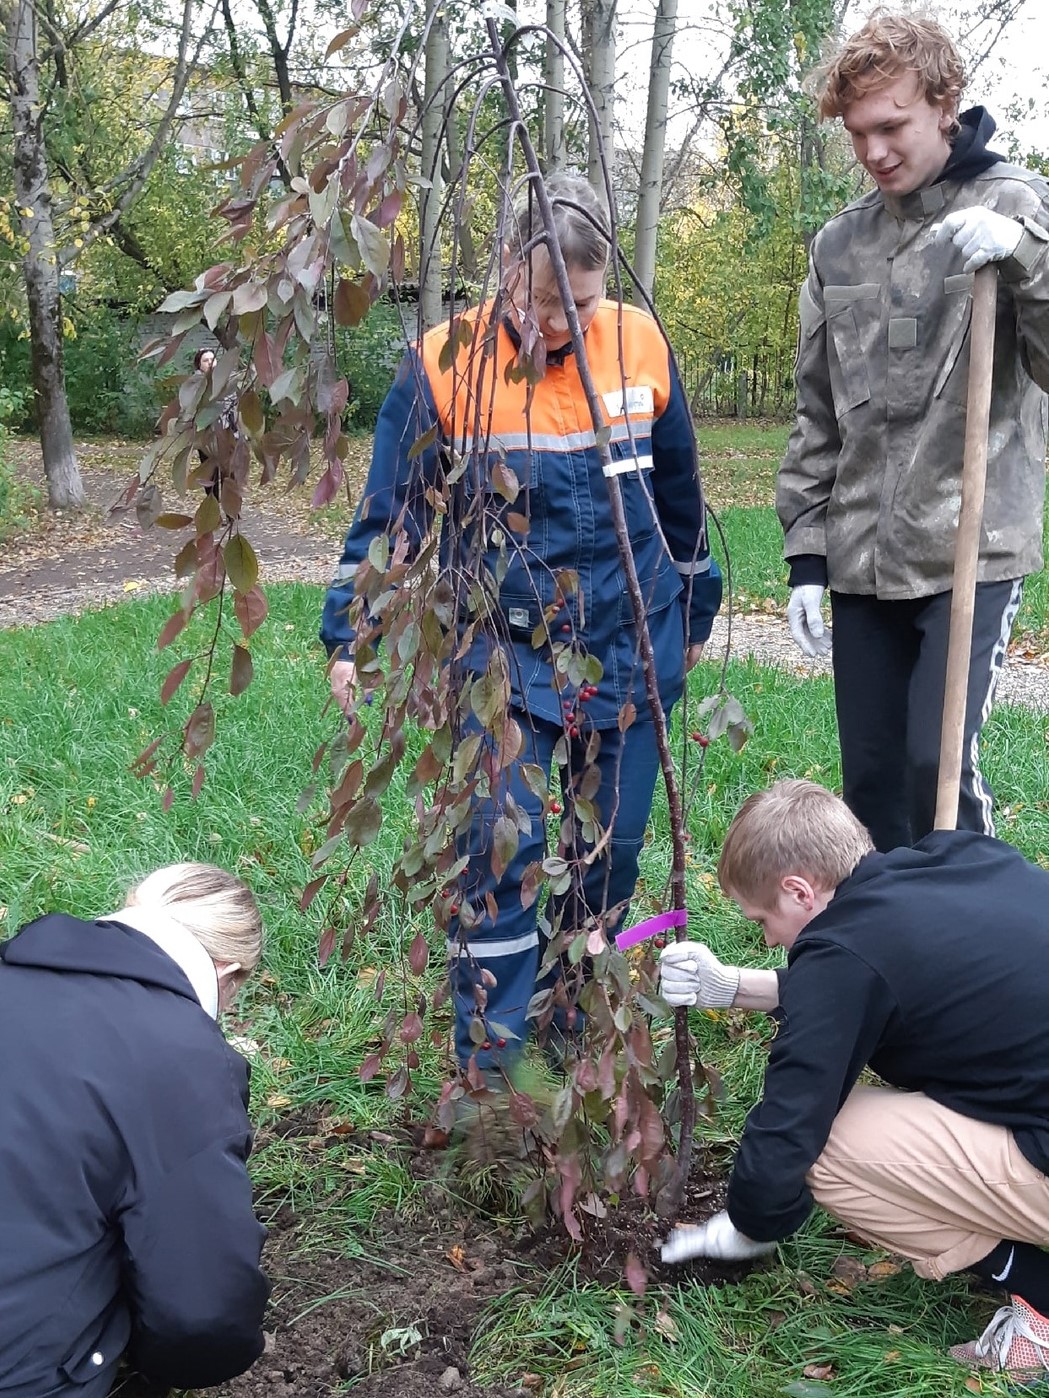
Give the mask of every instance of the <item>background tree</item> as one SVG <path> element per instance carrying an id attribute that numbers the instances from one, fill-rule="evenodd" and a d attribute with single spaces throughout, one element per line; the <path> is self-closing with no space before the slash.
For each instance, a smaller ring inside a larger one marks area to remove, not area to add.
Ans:
<path id="1" fill-rule="evenodd" d="M 634 239 L 634 269 L 638 279 L 635 299 L 644 300 L 643 292 L 651 297 L 654 281 L 661 203 L 673 45 L 678 9 L 677 0 L 659 0 L 653 31 L 644 138 Z"/>
<path id="2" fill-rule="evenodd" d="M 91 204 L 82 203 L 77 236 L 71 237 L 52 189 L 54 162 L 49 155 L 49 112 L 54 89 L 70 90 L 70 77 L 85 46 L 98 44 L 105 25 L 119 10 L 113 2 L 88 15 L 60 23 L 59 16 L 41 11 L 31 0 L 7 0 L 0 11 L 5 47 L 7 81 L 6 96 L 11 111 L 15 203 L 23 245 L 22 261 L 31 345 L 33 390 L 50 503 L 55 508 L 82 506 L 84 494 L 73 446 L 64 377 L 60 277 L 89 246 L 117 226 L 145 184 L 171 132 L 191 69 L 194 4 L 185 0 L 176 54 L 165 75 L 163 103 L 156 119 L 142 132 L 135 154 L 117 168 L 94 171 L 98 179 Z M 127 28 L 119 28 L 120 37 L 127 39 Z"/>
<path id="3" fill-rule="evenodd" d="M 603 167 L 616 171 L 614 127 L 614 106 L 616 79 L 616 46 L 617 0 L 581 0 L 581 24 L 585 82 L 593 106 L 589 114 L 588 176 L 596 189 L 603 190 Z"/>

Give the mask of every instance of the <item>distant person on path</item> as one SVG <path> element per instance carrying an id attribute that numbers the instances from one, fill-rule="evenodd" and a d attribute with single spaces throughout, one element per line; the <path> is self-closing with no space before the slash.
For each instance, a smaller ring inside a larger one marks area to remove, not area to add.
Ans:
<path id="1" fill-rule="evenodd" d="M 613 827 L 605 852 L 586 869 L 583 907 L 564 912 L 572 927 L 609 912 L 605 927 L 614 934 L 632 895 L 658 771 L 657 746 L 600 455 L 536 201 L 527 191 L 514 210 L 501 272 L 510 298 L 507 312 L 490 331 L 491 302 L 464 314 L 477 346 L 489 332 L 494 336 L 494 360 L 473 349 L 461 355 L 455 369 L 442 363 L 449 327 L 440 325 L 411 350 L 380 413 L 368 481 L 324 607 L 321 635 L 331 657 L 331 691 L 349 715 L 357 702 L 356 638 L 349 619 L 355 574 L 378 535 L 421 540 L 432 522 L 423 492 L 439 477 L 451 446 L 468 462 L 465 479 L 491 494 L 491 468 L 503 459 L 524 488 L 511 508 L 527 516 L 527 528 L 505 525 L 512 539 L 502 568 L 496 528 L 479 547 L 485 569 L 500 579 L 498 604 L 463 662 L 466 675 L 484 673 L 494 649 L 506 657 L 511 709 L 525 740 L 501 793 L 475 802 L 465 851 L 471 859 L 455 896 L 472 910 L 468 927 L 454 909 L 447 937 L 459 1062 L 497 1071 L 519 1054 L 531 1027 L 526 1015 L 547 941 L 533 902 L 523 907 L 520 884 L 529 865 L 544 858 L 547 817 L 561 809 L 536 794 L 525 764 L 550 772 L 559 742 L 569 758 L 559 773 L 568 825 L 576 795 L 593 799 L 602 828 Z M 546 182 L 592 373 L 602 402 L 653 647 L 660 699 L 667 713 L 682 693 L 686 672 L 697 662 L 721 600 L 721 577 L 707 547 L 704 505 L 686 399 L 659 327 L 646 312 L 604 298 L 608 260 L 607 213 L 583 176 L 558 175 Z M 534 314 L 545 353 L 545 374 L 533 385 L 507 374 L 519 355 L 522 323 Z M 500 877 L 492 871 L 492 827 L 510 797 L 520 813 L 518 849 Z M 555 669 L 556 650 L 565 645 L 599 659 L 603 672 L 597 684 L 571 684 Z M 595 738 L 600 782 L 595 792 L 578 790 Z M 436 425 L 439 439 L 412 461 L 412 445 Z M 574 1006 L 561 1006 L 567 1030 L 576 1022 Z M 637 717 L 621 726 L 621 714 L 632 704 Z M 470 456 L 475 431 L 486 444 Z"/>
<path id="2" fill-rule="evenodd" d="M 247 1370 L 263 1350 L 262 1321 L 269 1287 L 259 1267 L 264 1230 L 255 1218 L 246 1161 L 250 1147 L 247 1064 L 226 1042 L 217 1022 L 260 957 L 262 926 L 255 900 L 238 878 L 210 865 L 188 863 L 161 867 L 132 889 L 120 911 L 89 922 L 61 913 L 42 916 L 0 946 L 0 1391 L 0 1398 L 98 1398 L 110 1393 L 121 1357 L 164 1388 L 194 1389 L 218 1384 Z"/>
<path id="3" fill-rule="evenodd" d="M 998 267 L 999 289 L 986 496 L 969 681 L 958 826 L 993 835 L 993 797 L 979 769 L 979 736 L 990 710 L 1026 575 L 1042 568 L 1042 530 L 1049 367 L 1049 182 L 985 148 L 996 126 L 982 106 L 957 114 L 965 75 L 956 47 L 937 23 L 879 10 L 850 38 L 823 74 L 819 111 L 824 118 L 840 116 L 876 189 L 830 220 L 816 236 L 800 301 L 797 419 L 778 478 L 777 503 L 790 570 L 789 626 L 807 656 L 827 654 L 832 642 L 821 616 L 823 589 L 830 588 L 835 691 L 845 798 L 882 851 L 918 840 L 933 828 L 955 543 L 964 447 L 973 271 L 991 262 Z"/>
<path id="4" fill-rule="evenodd" d="M 237 395 L 233 392 L 223 400 L 222 411 L 215 425 L 235 434 L 237 430 Z M 208 470 L 202 469 L 201 473 L 205 494 L 220 498 L 222 481 L 221 466 L 216 458 L 215 464 Z M 214 349 L 208 345 L 197 350 L 193 359 L 193 369 L 209 376 L 215 367 L 217 355 Z M 210 450 L 198 449 L 198 457 L 202 467 L 207 469 L 214 453 Z"/>
<path id="5" fill-rule="evenodd" d="M 784 780 L 744 801 L 725 838 L 718 869 L 721 888 L 763 932 L 766 945 L 787 951 L 786 970 L 752 970 L 723 965 L 703 943 L 679 942 L 661 952 L 661 993 L 671 1006 L 763 1008 L 777 1017 L 760 1101 L 747 1118 L 730 1179 L 726 1208 L 699 1227 L 676 1227 L 662 1252 L 665 1263 L 697 1256 L 741 1260 L 767 1253 L 804 1223 L 815 1201 L 855 1233 L 910 1260 L 920 1277 L 936 1280 L 965 1269 L 1011 1293 L 978 1341 L 954 1347 L 953 1357 L 974 1367 L 1006 1370 L 1013 1378 L 1044 1377 L 1049 1369 L 1049 1174 L 1049 923 L 1049 875 L 1002 842 L 971 831 L 937 831 L 910 848 L 875 854 L 868 833 L 838 797 L 808 780 Z M 888 1086 L 856 1085 L 868 1064 Z"/>

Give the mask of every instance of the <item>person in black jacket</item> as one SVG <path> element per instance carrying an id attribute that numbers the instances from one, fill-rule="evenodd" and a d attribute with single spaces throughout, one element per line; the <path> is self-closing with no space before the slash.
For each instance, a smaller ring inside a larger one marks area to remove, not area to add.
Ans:
<path id="1" fill-rule="evenodd" d="M 730 1178 L 726 1209 L 698 1227 L 678 1226 L 662 1250 L 666 1263 L 697 1256 L 736 1259 L 760 1256 L 802 1225 L 815 1201 L 857 1233 L 911 1260 L 917 1274 L 934 1280 L 967 1269 L 1012 1293 L 979 1340 L 951 1351 L 962 1362 L 1024 1378 L 1049 1372 L 1049 1207 L 1049 875 L 1003 842 L 971 831 L 936 831 L 911 848 L 876 854 L 868 833 L 837 796 L 809 781 L 785 780 L 746 800 L 726 835 L 718 870 L 721 887 L 764 932 L 766 944 L 787 950 L 786 971 L 748 971 L 724 965 L 701 943 L 679 942 L 661 953 L 661 990 L 669 1005 L 763 1007 L 780 1021 L 771 1046 L 761 1101 L 748 1116 Z M 856 1085 L 868 1064 L 886 1086 Z"/>
<path id="2" fill-rule="evenodd" d="M 120 912 L 88 922 L 58 912 L 38 918 L 0 946 L 0 1390 L 0 1398 L 102 1398 L 112 1387 L 121 1355 L 154 1382 L 181 1389 L 218 1384 L 247 1370 L 263 1350 L 262 1320 L 269 1289 L 259 1265 L 265 1231 L 255 1218 L 246 1162 L 250 1147 L 247 1064 L 226 1042 L 216 1020 L 260 958 L 262 924 L 252 895 L 238 879 L 208 864 L 177 864 L 157 870 L 132 890 Z"/>

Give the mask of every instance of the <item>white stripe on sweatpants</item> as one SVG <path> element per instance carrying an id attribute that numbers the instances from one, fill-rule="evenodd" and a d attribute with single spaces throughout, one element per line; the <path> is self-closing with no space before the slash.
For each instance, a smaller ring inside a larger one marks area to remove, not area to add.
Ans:
<path id="1" fill-rule="evenodd" d="M 970 741 L 970 765 L 972 773 L 972 794 L 981 809 L 983 820 L 983 833 L 994 837 L 993 797 L 979 769 L 979 740 L 982 729 L 990 714 L 998 681 L 1005 659 L 1012 628 L 1021 603 L 1024 579 L 1014 581 L 1002 614 L 999 635 L 991 652 L 987 688 L 978 723 Z"/>

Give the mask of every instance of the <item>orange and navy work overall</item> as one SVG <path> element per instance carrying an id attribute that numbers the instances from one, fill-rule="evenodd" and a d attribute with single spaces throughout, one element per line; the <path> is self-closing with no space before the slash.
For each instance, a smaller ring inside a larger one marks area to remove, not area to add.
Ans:
<path id="1" fill-rule="evenodd" d="M 480 636 L 465 658 L 468 671 L 484 673 L 494 644 L 503 649 L 509 663 L 512 703 L 527 740 L 518 764 L 536 763 L 549 772 L 555 743 L 566 734 L 565 711 L 586 712 L 582 742 L 594 728 L 601 733 L 599 819 L 614 826 L 605 854 L 589 867 L 583 892 L 590 912 L 628 903 L 659 766 L 632 611 L 615 535 L 605 470 L 619 480 L 630 543 L 645 605 L 662 708 L 667 712 L 683 691 L 685 647 L 706 640 L 721 599 L 721 575 L 707 548 L 704 506 L 686 400 L 657 325 L 643 310 L 605 301 L 586 332 L 586 353 L 609 432 L 610 467 L 604 468 L 576 361 L 571 352 L 549 354 L 545 374 L 533 389 L 506 376 L 519 348 L 512 326 L 487 322 L 487 306 L 467 314 L 474 336 L 448 364 L 448 326 L 437 326 L 406 358 L 379 415 L 366 491 L 345 542 L 339 572 L 325 599 L 321 636 L 329 652 L 353 659 L 354 634 L 348 620 L 355 571 L 376 535 L 404 530 L 418 544 L 432 522 L 425 486 L 465 461 L 465 531 L 485 527 L 480 556 L 499 582 L 497 623 Z M 453 922 L 449 942 L 460 1058 L 476 1051 L 482 1068 L 520 1049 L 542 949 L 536 906 L 521 907 L 520 880 L 529 863 L 544 856 L 545 822 L 542 804 L 517 773 L 510 773 L 508 793 L 531 818 L 531 835 L 521 834 L 516 857 L 499 880 L 491 872 L 491 831 L 500 797 L 477 804 L 462 895 L 480 910 L 491 892 L 499 913 L 470 928 L 467 940 Z M 595 694 L 555 685 L 553 647 L 563 642 L 597 657 L 604 669 Z M 472 986 L 485 967 L 497 978 L 488 989 L 485 1019 L 511 1033 L 491 1035 L 479 1051 L 468 1034 L 475 1007 Z M 510 504 L 492 486 L 492 470 L 502 464 L 521 487 Z M 465 545 L 446 520 L 441 557 Z M 582 761 L 581 749 L 560 774 L 567 790 Z M 414 444 L 436 425 L 437 439 L 409 459 Z M 637 719 L 620 732 L 620 713 L 632 703 Z M 534 646 L 535 632 L 545 624 L 550 644 Z"/>

